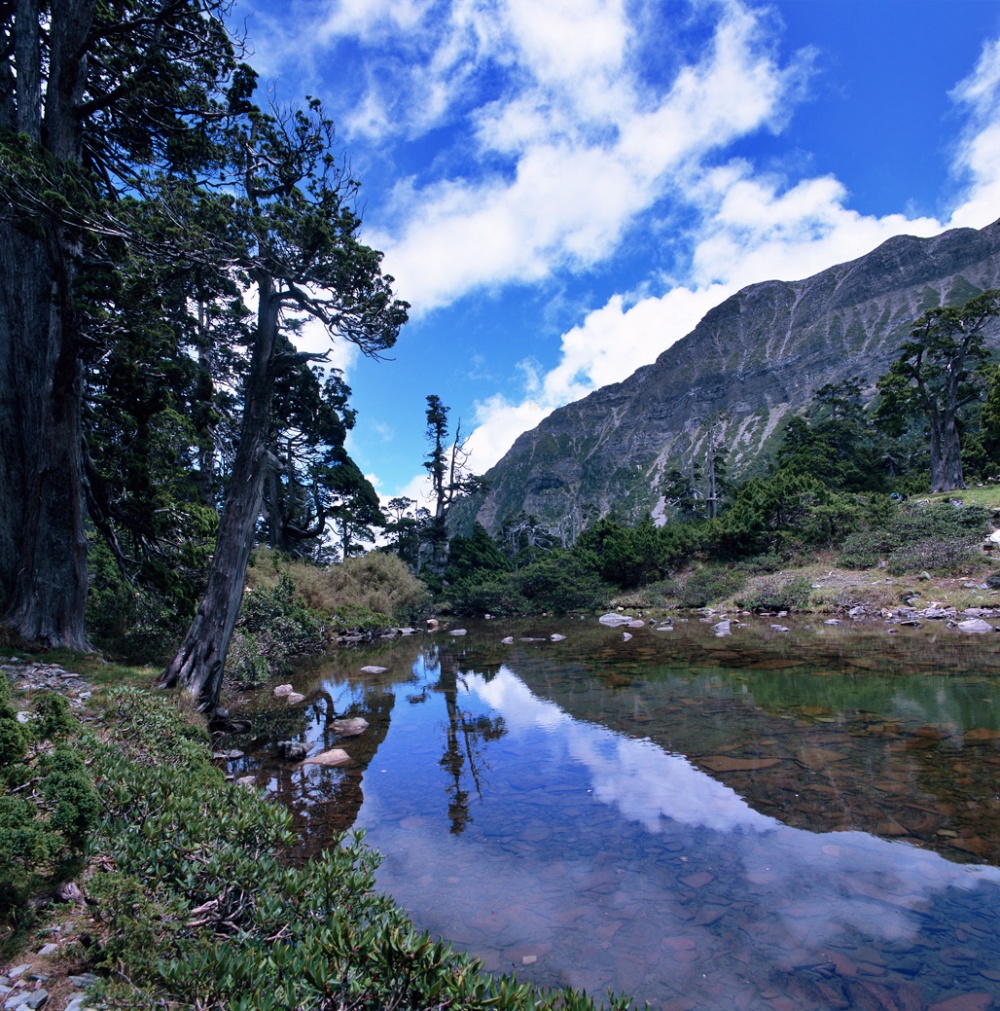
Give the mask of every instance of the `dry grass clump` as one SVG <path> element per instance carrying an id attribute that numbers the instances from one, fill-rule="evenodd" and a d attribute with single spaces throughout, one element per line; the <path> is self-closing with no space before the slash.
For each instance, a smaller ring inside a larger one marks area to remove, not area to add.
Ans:
<path id="1" fill-rule="evenodd" d="M 412 574 L 406 564 L 395 555 L 375 551 L 361 557 L 347 559 L 344 563 L 321 567 L 303 561 L 289 560 L 268 548 L 255 551 L 248 573 L 247 586 L 251 588 L 274 588 L 282 574 L 288 574 L 295 586 L 295 593 L 309 609 L 333 615 L 347 611 L 356 612 L 360 610 L 381 614 L 395 622 L 405 622 L 430 607 L 430 594 L 425 584 Z"/>

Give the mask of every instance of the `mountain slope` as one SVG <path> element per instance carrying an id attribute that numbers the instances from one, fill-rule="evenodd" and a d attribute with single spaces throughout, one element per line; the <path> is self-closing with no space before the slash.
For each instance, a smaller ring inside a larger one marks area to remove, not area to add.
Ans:
<path id="1" fill-rule="evenodd" d="M 470 504 L 480 522 L 494 532 L 506 517 L 524 510 L 570 541 L 595 519 L 616 507 L 631 516 L 650 509 L 656 516 L 663 506 L 659 488 L 664 471 L 704 454 L 709 424 L 729 454 L 730 473 L 737 475 L 750 467 L 787 413 L 804 409 L 817 387 L 861 375 L 871 386 L 888 367 L 915 318 L 934 305 L 962 303 L 985 288 L 1000 287 L 1000 220 L 982 230 L 956 229 L 928 239 L 898 235 L 863 257 L 795 282 L 769 281 L 748 286 L 706 314 L 696 328 L 626 380 L 603 388 L 553 413 L 535 429 L 521 435 L 501 461 L 489 471 L 490 491 Z"/>

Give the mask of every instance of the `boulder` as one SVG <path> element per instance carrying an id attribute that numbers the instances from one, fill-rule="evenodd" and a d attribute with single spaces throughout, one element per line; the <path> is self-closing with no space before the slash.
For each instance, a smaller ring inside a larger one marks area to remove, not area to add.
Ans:
<path id="1" fill-rule="evenodd" d="M 731 622 L 728 618 L 712 626 L 712 630 L 716 636 L 726 636 L 731 634 Z"/>
<path id="2" fill-rule="evenodd" d="M 513 636 L 507 636 L 501 640 L 502 644 L 508 645 L 513 644 L 514 640 Z"/>
<path id="3" fill-rule="evenodd" d="M 379 674 L 387 672 L 388 668 L 375 665 L 369 665 L 361 668 L 361 672 L 371 674 Z"/>
<path id="4" fill-rule="evenodd" d="M 463 628 L 456 629 L 450 630 L 449 634 L 453 636 L 463 636 L 467 634 L 467 630 Z"/>
<path id="5" fill-rule="evenodd" d="M 277 750 L 280 756 L 287 760 L 294 761 L 300 761 L 308 755 L 308 746 L 303 742 L 288 740 L 278 741 Z"/>
<path id="6" fill-rule="evenodd" d="M 350 757 L 346 751 L 336 748 L 318 754 L 306 759 L 301 763 L 304 765 L 339 766 L 349 761 Z"/>
<path id="7" fill-rule="evenodd" d="M 623 625 L 629 625 L 633 621 L 631 617 L 610 612 L 603 615 L 598 619 L 600 624 L 610 627 L 615 627 Z"/>
<path id="8" fill-rule="evenodd" d="M 273 696 L 277 698 L 282 697 L 286 697 L 293 692 L 293 686 L 290 684 L 277 685 L 273 690 Z"/>
<path id="9" fill-rule="evenodd" d="M 287 705 L 295 705 L 305 700 L 305 696 L 293 691 L 286 696 Z"/>
<path id="10" fill-rule="evenodd" d="M 979 618 L 972 618 L 958 622 L 956 626 L 959 630 L 968 633 L 983 634 L 995 631 L 994 627 L 988 622 Z"/>
<path id="11" fill-rule="evenodd" d="M 633 638 L 632 634 L 628 632 L 622 632 L 622 639 L 627 642 Z"/>
<path id="12" fill-rule="evenodd" d="M 565 640 L 567 638 L 564 634 L 554 633 L 549 637 L 551 641 L 556 642 Z"/>
<path id="13" fill-rule="evenodd" d="M 336 734 L 346 737 L 352 737 L 361 735 L 368 729 L 369 725 L 368 721 L 360 717 L 332 720 L 328 727 Z"/>

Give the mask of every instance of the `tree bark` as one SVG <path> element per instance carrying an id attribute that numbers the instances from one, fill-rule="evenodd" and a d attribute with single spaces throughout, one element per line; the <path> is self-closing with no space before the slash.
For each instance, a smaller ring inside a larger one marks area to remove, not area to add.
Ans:
<path id="1" fill-rule="evenodd" d="M 4 477 L 0 503 L 0 577 L 6 598 L 3 621 L 25 640 L 86 651 L 92 650 L 85 631 L 87 576 L 86 504 L 82 468 L 82 377 L 77 354 L 77 327 L 72 302 L 72 266 L 65 252 L 65 240 L 52 225 L 47 227 L 48 248 L 7 221 L 0 228 L 0 271 L 7 280 L 0 290 L 0 463 Z"/>
<path id="2" fill-rule="evenodd" d="M 90 651 L 85 629 L 87 578 L 86 504 L 82 467 L 82 375 L 78 356 L 79 334 L 72 293 L 77 249 L 74 237 L 53 220 L 17 224 L 12 206 L 0 207 L 0 390 L 0 468 L 4 476 L 0 500 L 0 584 L 4 604 L 3 622 L 26 640 Z M 67 0 L 55 9 L 46 27 L 51 42 L 43 111 L 39 6 L 36 0 L 16 0 L 16 89 L 5 96 L 5 122 L 13 117 L 19 131 L 60 159 L 79 162 L 82 130 L 75 107 L 85 72 L 79 51 L 94 16 L 94 0 Z"/>
<path id="3" fill-rule="evenodd" d="M 931 459 L 931 493 L 965 488 L 959 431 L 954 415 L 945 415 L 944 417 L 933 419 L 931 426 L 930 455 Z"/>
<path id="4" fill-rule="evenodd" d="M 257 326 L 246 390 L 239 442 L 224 505 L 206 591 L 182 645 L 160 679 L 161 687 L 182 687 L 194 697 L 200 710 L 215 711 L 222 685 L 226 656 L 239 612 L 258 517 L 261 511 L 268 430 L 274 389 L 273 361 L 277 338 L 280 301 L 271 276 L 261 271 L 257 277 L 259 297 Z"/>

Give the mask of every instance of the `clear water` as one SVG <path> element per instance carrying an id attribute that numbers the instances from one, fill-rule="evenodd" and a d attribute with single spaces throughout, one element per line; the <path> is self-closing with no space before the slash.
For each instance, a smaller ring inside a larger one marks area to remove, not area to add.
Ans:
<path id="1" fill-rule="evenodd" d="M 420 635 L 374 651 L 345 654 L 294 682 L 308 701 L 289 710 L 268 699 L 231 770 L 280 795 L 296 816 L 303 855 L 324 848 L 337 831 L 358 827 L 384 856 L 378 880 L 422 927 L 475 953 L 492 971 L 514 971 L 543 985 L 626 991 L 661 1008 L 860 1008 L 960 1010 L 1000 1006 L 1000 669 L 994 643 L 937 628 L 886 630 L 815 625 L 775 634 L 764 620 L 719 639 L 694 619 L 670 632 L 636 628 L 630 641 L 592 621 L 469 625 L 468 636 Z M 276 758 L 275 743 L 290 737 L 308 742 L 313 752 L 343 746 L 352 762 L 339 768 L 294 765 Z M 331 718 L 357 715 L 372 724 L 363 736 L 344 741 L 326 727 Z M 359 672 L 368 663 L 389 668 L 378 676 Z"/>

